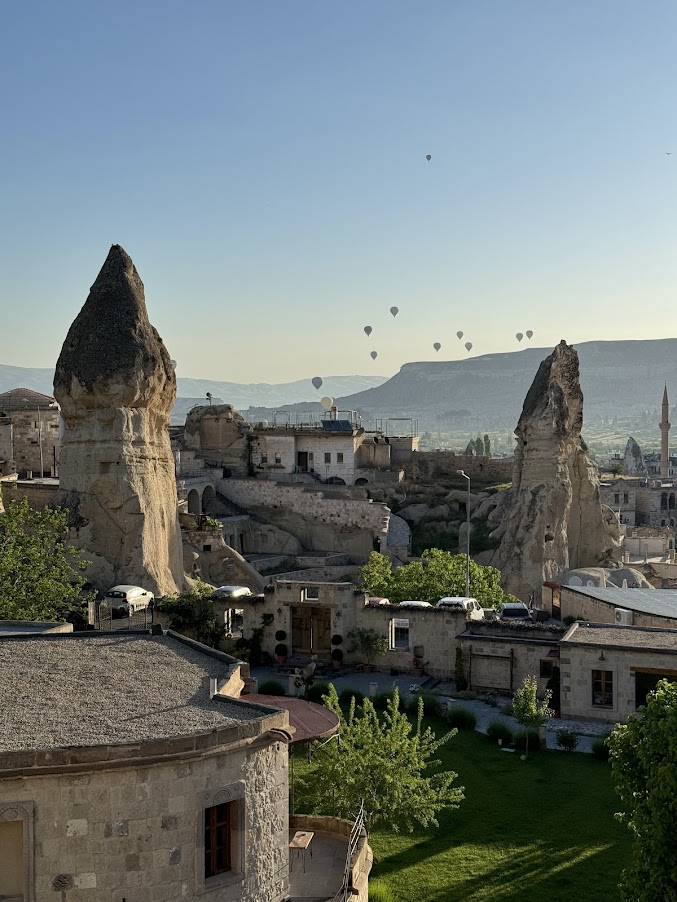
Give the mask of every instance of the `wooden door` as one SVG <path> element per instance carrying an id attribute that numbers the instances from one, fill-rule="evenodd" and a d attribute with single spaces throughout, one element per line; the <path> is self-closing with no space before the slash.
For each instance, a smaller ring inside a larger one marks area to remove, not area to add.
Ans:
<path id="1" fill-rule="evenodd" d="M 329 608 L 312 608 L 312 652 L 322 656 L 330 653 L 331 647 L 331 612 Z"/>
<path id="2" fill-rule="evenodd" d="M 292 606 L 292 654 L 310 654 L 312 646 L 312 619 L 311 617 L 312 609 Z"/>

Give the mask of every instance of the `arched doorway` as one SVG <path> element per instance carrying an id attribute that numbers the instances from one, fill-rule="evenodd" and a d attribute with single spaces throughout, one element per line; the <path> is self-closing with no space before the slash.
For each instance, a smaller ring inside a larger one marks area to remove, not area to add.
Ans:
<path id="1" fill-rule="evenodd" d="M 206 485 L 203 491 L 202 498 L 202 512 L 206 514 L 210 512 L 210 508 L 212 504 L 215 499 L 215 489 L 210 485 Z"/>
<path id="2" fill-rule="evenodd" d="M 201 506 L 199 492 L 195 489 L 191 489 L 188 494 L 187 498 L 188 504 L 188 513 L 198 515 L 201 513 Z"/>

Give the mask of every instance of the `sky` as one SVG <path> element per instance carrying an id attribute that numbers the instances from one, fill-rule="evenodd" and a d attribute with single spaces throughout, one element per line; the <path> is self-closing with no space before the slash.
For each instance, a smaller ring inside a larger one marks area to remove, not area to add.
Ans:
<path id="1" fill-rule="evenodd" d="M 29 0 L 0 6 L 0 101 L 2 190 L 0 204 L 0 364 L 51 367 L 112 243 L 120 243 L 132 257 L 145 284 L 149 312 L 182 376 L 242 382 L 284 382 L 315 375 L 394 374 L 405 361 L 465 358 L 464 341 L 473 342 L 472 355 L 519 349 L 515 333 L 532 329 L 532 344 L 677 336 L 677 6 L 673 0 L 567 0 L 566 4 L 536 0 L 342 0 L 255 0 L 148 0 L 105 4 L 82 0 Z"/>

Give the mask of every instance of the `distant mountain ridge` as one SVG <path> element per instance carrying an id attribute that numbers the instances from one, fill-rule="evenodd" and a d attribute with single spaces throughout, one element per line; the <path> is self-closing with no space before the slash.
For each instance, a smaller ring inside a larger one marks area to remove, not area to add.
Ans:
<path id="1" fill-rule="evenodd" d="M 288 383 L 272 384 L 263 383 L 245 384 L 213 380 L 177 377 L 178 399 L 185 398 L 197 403 L 195 399 L 205 399 L 208 391 L 214 399 L 221 398 L 239 410 L 244 410 L 251 406 L 258 406 L 274 408 L 280 405 L 316 401 L 326 394 L 335 397 L 342 394 L 359 392 L 380 385 L 388 379 L 384 376 L 347 375 L 323 377 L 323 384 L 320 390 L 315 390 L 309 378 Z M 0 364 L 0 393 L 14 388 L 25 387 L 49 395 L 53 394 L 54 368 L 26 368 Z"/>
<path id="2" fill-rule="evenodd" d="M 514 428 L 522 408 L 522 404 L 541 361 L 552 352 L 552 348 L 528 347 L 519 351 L 485 355 L 460 360 L 406 363 L 396 375 L 380 386 L 339 398 L 337 402 L 341 408 L 357 409 L 372 417 L 417 416 L 427 428 L 436 428 L 437 424 L 460 414 L 469 414 L 471 420 L 483 423 L 485 428 Z M 664 383 L 667 383 L 672 406 L 677 402 L 677 338 L 648 340 L 592 341 L 574 345 L 579 355 L 581 382 L 585 400 L 585 418 L 588 422 L 604 417 L 639 413 L 660 407 Z"/>

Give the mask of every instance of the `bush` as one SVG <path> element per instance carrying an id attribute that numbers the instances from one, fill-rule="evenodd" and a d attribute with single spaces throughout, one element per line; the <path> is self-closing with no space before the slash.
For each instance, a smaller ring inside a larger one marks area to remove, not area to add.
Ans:
<path id="1" fill-rule="evenodd" d="M 331 659 L 334 661 L 342 662 L 344 657 L 343 651 L 339 648 L 333 648 L 331 652 Z"/>
<path id="2" fill-rule="evenodd" d="M 288 648 L 286 644 L 281 643 L 276 645 L 275 649 L 275 653 L 276 657 L 282 657 L 286 658 L 288 652 Z"/>
<path id="3" fill-rule="evenodd" d="M 576 750 L 578 744 L 579 738 L 578 734 L 569 729 L 562 729 L 557 731 L 556 742 L 558 747 L 567 752 L 572 752 Z"/>
<path id="4" fill-rule="evenodd" d="M 484 702 L 488 705 L 493 708 L 498 708 L 498 696 L 494 693 L 489 693 L 483 697 Z"/>
<path id="5" fill-rule="evenodd" d="M 354 696 L 356 706 L 359 706 L 366 696 L 360 690 L 348 689 L 344 689 L 339 694 L 339 702 L 341 706 L 349 707 L 350 703 Z"/>
<path id="6" fill-rule="evenodd" d="M 478 698 L 478 694 L 471 690 L 464 690 L 456 692 L 455 697 L 460 699 L 469 700 L 475 700 Z"/>
<path id="7" fill-rule="evenodd" d="M 395 898 L 391 890 L 381 880 L 369 880 L 369 902 L 395 902 Z"/>
<path id="8" fill-rule="evenodd" d="M 463 730 L 475 730 L 477 720 L 473 711 L 468 708 L 453 705 L 446 710 L 445 718 L 451 727 Z"/>
<path id="9" fill-rule="evenodd" d="M 521 751 L 526 750 L 527 734 L 527 730 L 521 730 L 516 733 L 513 738 L 514 747 Z M 528 740 L 530 750 L 537 750 L 541 748 L 541 742 L 539 734 L 536 730 L 528 730 Z"/>
<path id="10" fill-rule="evenodd" d="M 278 630 L 275 634 L 275 638 L 277 642 L 284 642 L 287 636 L 286 631 L 282 630 Z"/>
<path id="11" fill-rule="evenodd" d="M 311 684 L 310 686 L 306 687 L 305 694 L 305 699 L 308 701 L 322 704 L 323 700 L 323 696 L 327 695 L 329 691 L 329 683 L 320 681 Z"/>
<path id="12" fill-rule="evenodd" d="M 502 713 L 508 716 L 514 716 L 514 712 L 513 705 L 512 701 L 508 701 L 502 708 Z"/>
<path id="13" fill-rule="evenodd" d="M 610 757 L 610 750 L 607 742 L 609 733 L 606 736 L 595 739 L 592 744 L 592 753 L 595 758 L 602 761 L 608 761 Z"/>
<path id="14" fill-rule="evenodd" d="M 569 615 L 565 617 L 564 616 L 563 621 L 564 625 L 569 626 L 576 622 L 577 618 L 573 616 Z"/>
<path id="15" fill-rule="evenodd" d="M 286 695 L 284 687 L 278 680 L 270 679 L 263 682 L 258 688 L 258 692 L 263 695 L 284 696 Z"/>
<path id="16" fill-rule="evenodd" d="M 383 691 L 378 693 L 373 700 L 374 709 L 381 711 L 385 711 L 388 703 L 393 697 L 393 690 L 388 691 Z M 405 702 L 402 696 L 399 696 L 399 711 L 405 711 Z"/>
<path id="17" fill-rule="evenodd" d="M 338 634 L 334 634 L 331 639 L 331 644 L 334 645 L 341 645 L 343 642 L 343 638 L 342 636 Z"/>
<path id="18" fill-rule="evenodd" d="M 429 692 L 422 692 L 417 695 L 423 699 L 424 707 L 424 711 L 427 716 L 442 716 L 444 712 L 439 696 L 437 694 Z M 418 701 L 415 695 L 412 700 L 415 702 L 415 711 L 418 712 Z"/>
<path id="19" fill-rule="evenodd" d="M 509 725 L 502 721 L 497 719 L 489 722 L 487 729 L 487 736 L 491 741 L 496 742 L 500 739 L 504 745 L 512 743 L 513 739 L 513 733 Z"/>

